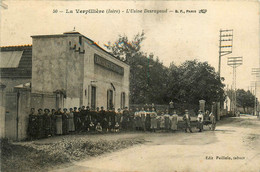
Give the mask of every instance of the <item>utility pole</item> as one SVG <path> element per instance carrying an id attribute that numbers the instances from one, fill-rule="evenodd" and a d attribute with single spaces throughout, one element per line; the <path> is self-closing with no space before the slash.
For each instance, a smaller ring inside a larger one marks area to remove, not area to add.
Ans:
<path id="1" fill-rule="evenodd" d="M 228 61 L 227 64 L 233 68 L 233 81 L 232 86 L 234 91 L 232 91 L 232 100 L 233 104 L 232 102 L 233 106 L 232 108 L 233 110 L 233 114 L 234 116 L 237 108 L 236 101 L 236 68 L 241 65 L 242 65 L 243 61 L 242 62 L 242 57 L 228 57 Z"/>
<path id="2" fill-rule="evenodd" d="M 257 115 L 257 99 L 256 94 L 257 96 L 257 90 L 258 84 L 257 83 L 259 82 L 260 72 L 260 68 L 252 68 L 252 75 L 255 75 L 256 77 L 255 81 L 254 82 L 254 87 L 255 89 L 254 94 L 255 98 L 254 109 L 254 115 Z"/>
<path id="3" fill-rule="evenodd" d="M 220 30 L 219 41 L 219 60 L 218 71 L 220 77 L 221 75 L 221 57 L 232 53 L 233 41 L 233 29 L 231 30 Z"/>

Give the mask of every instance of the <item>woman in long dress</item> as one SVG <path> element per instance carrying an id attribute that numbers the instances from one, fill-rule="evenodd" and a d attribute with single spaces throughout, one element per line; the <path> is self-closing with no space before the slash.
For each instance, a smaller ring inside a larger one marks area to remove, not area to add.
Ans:
<path id="1" fill-rule="evenodd" d="M 149 131 L 151 127 L 151 113 L 148 107 L 146 114 L 145 122 L 145 126 L 146 130 L 148 130 Z"/>
<path id="2" fill-rule="evenodd" d="M 171 129 L 172 131 L 176 131 L 177 130 L 178 118 L 178 114 L 177 116 L 176 111 L 174 111 L 172 116 L 170 117 L 171 123 Z"/>
<path id="3" fill-rule="evenodd" d="M 69 122 L 68 120 L 69 124 L 69 132 L 74 132 L 75 131 L 74 118 L 73 110 L 74 109 L 70 108 L 70 111 L 68 115 L 68 118 Z"/>
<path id="4" fill-rule="evenodd" d="M 167 132 L 170 128 L 170 114 L 169 116 L 168 111 L 167 109 L 165 115 L 164 113 L 165 125 L 165 129 Z"/>
<path id="5" fill-rule="evenodd" d="M 151 131 L 154 132 L 155 132 L 155 131 L 157 128 L 157 120 L 156 119 L 157 115 L 154 108 L 153 107 L 151 114 Z"/>
<path id="6" fill-rule="evenodd" d="M 143 107 L 142 109 L 139 113 L 139 114 L 141 117 L 141 129 L 144 131 L 146 131 L 145 124 L 146 114 L 146 110 L 145 112 Z"/>
<path id="7" fill-rule="evenodd" d="M 135 123 L 136 130 L 139 131 L 141 130 L 141 125 L 142 127 L 140 112 L 139 114 L 139 110 L 140 109 L 136 108 L 136 111 L 134 115 Z"/>
<path id="8" fill-rule="evenodd" d="M 62 135 L 62 113 L 60 107 L 57 112 L 55 112 L 56 126 L 56 134 L 58 135 Z"/>
<path id="9" fill-rule="evenodd" d="M 162 112 L 160 120 L 160 128 L 163 132 L 165 128 L 165 123 L 164 112 Z"/>

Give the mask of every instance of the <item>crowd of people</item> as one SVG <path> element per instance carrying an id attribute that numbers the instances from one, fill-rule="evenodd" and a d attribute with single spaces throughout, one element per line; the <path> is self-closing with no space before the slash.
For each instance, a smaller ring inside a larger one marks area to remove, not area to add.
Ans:
<path id="1" fill-rule="evenodd" d="M 63 111 L 60 108 L 56 110 L 54 109 L 51 110 L 47 109 L 38 109 L 37 114 L 34 108 L 31 108 L 31 112 L 29 116 L 28 131 L 29 139 L 35 139 L 46 138 L 51 136 L 60 135 L 65 135 L 70 133 L 89 132 L 95 132 L 99 133 L 104 132 L 119 132 L 120 130 L 137 131 L 145 131 L 156 132 L 157 130 L 164 131 L 176 131 L 178 128 L 178 116 L 174 110 L 170 114 L 167 108 L 165 111 L 158 112 L 154 108 L 148 109 L 141 108 L 141 110 L 137 109 L 134 111 L 130 110 L 126 107 L 123 109 L 118 109 L 116 113 L 115 109 L 105 111 L 103 107 L 92 110 L 88 107 L 83 106 L 80 108 L 75 107 L 68 109 L 64 108 Z M 185 109 L 185 113 L 183 117 L 183 121 L 185 122 L 185 133 L 189 129 L 190 132 L 192 132 L 190 124 L 191 119 L 190 118 L 189 111 Z M 199 112 L 198 119 L 198 127 L 202 132 L 203 128 L 203 117 L 202 112 Z"/>

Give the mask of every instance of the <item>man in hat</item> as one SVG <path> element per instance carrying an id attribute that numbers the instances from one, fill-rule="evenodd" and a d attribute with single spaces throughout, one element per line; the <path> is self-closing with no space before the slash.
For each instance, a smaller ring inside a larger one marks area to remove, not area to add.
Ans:
<path id="1" fill-rule="evenodd" d="M 192 134 L 192 132 L 190 124 L 191 119 L 189 113 L 189 111 L 187 110 L 185 110 L 185 113 L 183 117 L 183 121 L 185 122 L 185 131 L 186 133 L 188 128 L 189 130 Z"/>

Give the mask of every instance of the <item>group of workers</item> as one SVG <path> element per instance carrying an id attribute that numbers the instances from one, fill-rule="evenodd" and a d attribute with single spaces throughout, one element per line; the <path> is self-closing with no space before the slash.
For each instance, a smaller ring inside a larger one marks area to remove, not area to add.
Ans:
<path id="1" fill-rule="evenodd" d="M 65 107 L 62 112 L 61 108 L 57 109 L 58 110 L 52 109 L 51 111 L 48 109 L 38 109 L 38 113 L 36 113 L 34 108 L 31 108 L 31 112 L 29 116 L 28 131 L 29 139 L 37 139 L 44 138 L 56 135 L 65 135 L 71 133 L 78 132 L 119 132 L 119 130 L 140 131 L 149 131 L 154 132 L 158 130 L 163 131 L 176 131 L 178 128 L 178 117 L 177 112 L 173 110 L 170 114 L 167 108 L 164 112 L 155 111 L 155 108 L 151 108 L 151 111 L 148 107 L 146 110 L 143 107 L 140 111 L 138 108 L 134 111 L 130 110 L 126 107 L 123 109 L 118 109 L 117 112 L 113 109 L 105 111 L 103 107 L 92 110 L 88 107 L 83 106 L 80 108 L 75 107 L 68 110 Z M 185 113 L 182 119 L 185 123 L 185 133 L 189 129 L 190 132 L 192 132 L 190 124 L 191 120 L 188 110 L 185 110 Z M 202 132 L 203 128 L 203 117 L 204 117 L 201 110 L 198 115 L 198 127 Z"/>

